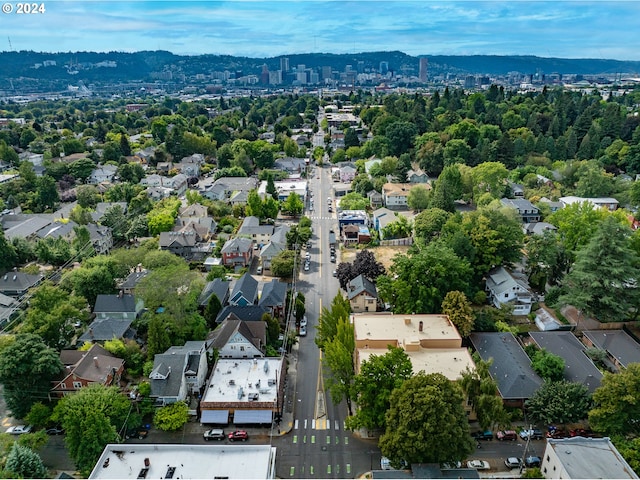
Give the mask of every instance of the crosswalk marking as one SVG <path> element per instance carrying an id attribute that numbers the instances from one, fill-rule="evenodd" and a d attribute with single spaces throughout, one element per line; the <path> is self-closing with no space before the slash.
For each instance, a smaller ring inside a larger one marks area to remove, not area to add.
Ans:
<path id="1" fill-rule="evenodd" d="M 339 430 L 339 424 L 338 420 L 335 420 L 335 430 Z"/>
<path id="2" fill-rule="evenodd" d="M 300 420 L 296 419 L 294 425 L 294 429 L 298 429 L 299 427 L 299 421 Z"/>
<path id="3" fill-rule="evenodd" d="M 296 435 L 293 436 L 293 441 L 292 443 L 296 444 L 297 442 L 298 436 Z"/>
<path id="4" fill-rule="evenodd" d="M 348 464 L 346 466 L 346 473 L 349 474 L 350 474 L 351 470 L 351 466 L 352 465 Z"/>
<path id="5" fill-rule="evenodd" d="M 315 435 L 312 435 L 311 438 L 311 443 L 314 444 L 315 444 Z"/>
<path id="6" fill-rule="evenodd" d="M 316 429 L 316 420 L 314 419 L 313 418 L 311 428 L 314 429 Z"/>
<path id="7" fill-rule="evenodd" d="M 304 422 L 304 427 L 306 430 L 307 426 L 307 419 L 305 419 Z"/>
<path id="8" fill-rule="evenodd" d="M 344 440 L 345 445 L 348 445 L 349 441 L 348 443 L 348 438 L 350 437 L 346 436 L 345 435 Z"/>
<path id="9" fill-rule="evenodd" d="M 291 466 L 293 467 L 290 467 L 290 476 L 293 477 L 295 473 L 295 466 Z"/>
<path id="10" fill-rule="evenodd" d="M 322 430 L 347 431 L 346 425 L 344 421 L 335 420 L 331 421 L 330 419 L 318 418 L 320 419 L 296 419 L 293 423 L 293 429 L 296 430 L 301 429 Z"/>

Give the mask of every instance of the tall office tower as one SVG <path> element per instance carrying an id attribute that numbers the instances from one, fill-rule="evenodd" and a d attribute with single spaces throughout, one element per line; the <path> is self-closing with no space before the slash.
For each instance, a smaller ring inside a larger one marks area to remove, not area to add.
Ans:
<path id="1" fill-rule="evenodd" d="M 261 73 L 260 78 L 260 83 L 265 85 L 269 83 L 269 72 L 267 64 L 263 64 Z"/>
<path id="2" fill-rule="evenodd" d="M 332 67 L 330 66 L 323 66 L 322 69 L 322 79 L 324 80 L 331 79 L 333 78 L 332 71 Z"/>
<path id="3" fill-rule="evenodd" d="M 280 58 L 280 70 L 285 73 L 289 71 L 289 58 L 285 57 L 281 57 L 283 58 Z"/>
<path id="4" fill-rule="evenodd" d="M 389 69 L 389 65 L 387 61 L 381 61 L 379 65 L 379 71 L 381 75 L 385 75 L 388 73 Z"/>
<path id="5" fill-rule="evenodd" d="M 428 74 L 428 59 L 426 58 L 420 58 L 419 61 L 419 79 L 422 83 L 426 83 L 427 82 Z"/>

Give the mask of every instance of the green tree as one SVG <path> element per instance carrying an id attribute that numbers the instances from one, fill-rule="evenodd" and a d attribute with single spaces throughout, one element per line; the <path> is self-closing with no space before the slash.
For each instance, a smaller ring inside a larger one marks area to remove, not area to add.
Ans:
<path id="1" fill-rule="evenodd" d="M 355 343 L 354 330 L 348 318 L 342 318 L 338 319 L 336 334 L 331 340 L 324 345 L 324 361 L 323 365 L 327 367 L 331 374 L 326 377 L 326 385 L 331 395 L 334 404 L 339 404 L 344 398 L 346 400 L 349 412 L 351 414 L 351 390 L 354 374 L 353 355 L 354 357 Z"/>
<path id="2" fill-rule="evenodd" d="M 340 202 L 340 208 L 343 210 L 365 210 L 369 204 L 368 199 L 356 192 L 351 192 L 341 197 Z"/>
<path id="3" fill-rule="evenodd" d="M 247 199 L 247 205 L 245 209 L 245 214 L 248 216 L 254 216 L 260 219 L 264 218 L 263 213 L 263 203 L 256 189 L 252 189 L 248 194 Z"/>
<path id="4" fill-rule="evenodd" d="M 418 132 L 416 126 L 412 123 L 404 121 L 396 121 L 396 122 L 389 124 L 384 131 L 384 136 L 388 139 L 389 153 L 394 156 L 399 156 L 404 153 L 409 151 L 413 146 L 414 140 Z"/>
<path id="5" fill-rule="evenodd" d="M 90 210 L 84 208 L 78 204 L 71 211 L 69 215 L 69 219 L 74 222 L 80 225 L 86 225 L 90 223 L 93 223 L 93 219 Z"/>
<path id="6" fill-rule="evenodd" d="M 0 351 L 0 381 L 4 388 L 4 396 L 7 406 L 15 418 L 23 418 L 29 411 L 34 403 L 43 398 L 47 397 L 51 387 L 51 383 L 64 369 L 61 363 L 57 352 L 45 344 L 39 336 L 29 333 L 17 335 L 15 341 Z"/>
<path id="7" fill-rule="evenodd" d="M 396 220 L 390 223 L 383 227 L 382 232 L 382 237 L 385 239 L 406 238 L 412 236 L 413 227 L 412 222 L 410 222 L 406 216 L 402 215 L 396 215 Z"/>
<path id="8" fill-rule="evenodd" d="M 629 227 L 621 225 L 612 215 L 602 221 L 597 231 L 586 246 L 577 253 L 575 263 L 571 271 L 565 278 L 563 283 L 567 288 L 567 293 L 559 298 L 561 303 L 573 305 L 580 310 L 605 322 L 618 321 L 629 317 L 632 312 L 636 311 L 640 302 L 640 292 L 636 280 L 639 263 L 638 255 L 630 246 L 631 231 Z"/>
<path id="9" fill-rule="evenodd" d="M 87 158 L 82 158 L 69 163 L 69 173 L 77 180 L 84 182 L 86 181 L 96 167 L 96 165 L 91 159 Z"/>
<path id="10" fill-rule="evenodd" d="M 471 269 L 469 263 L 455 254 L 451 248 L 441 243 L 433 242 L 406 255 L 396 255 L 390 270 L 390 274 L 378 277 L 377 286 L 380 297 L 391 305 L 394 313 L 434 313 L 439 312 L 446 293 L 452 290 L 467 291 L 469 284 Z"/>
<path id="11" fill-rule="evenodd" d="M 323 307 L 319 316 L 315 342 L 320 349 L 324 349 L 326 345 L 336 336 L 338 328 L 338 323 L 342 320 L 349 318 L 350 310 L 350 305 L 347 298 L 338 293 L 332 300 L 330 308 Z"/>
<path id="12" fill-rule="evenodd" d="M 22 445 L 17 442 L 14 442 L 8 455 L 6 461 L 5 469 L 15 475 L 15 478 L 46 478 L 47 471 L 42 460 L 39 455 L 30 448 Z"/>
<path id="13" fill-rule="evenodd" d="M 295 250 L 283 250 L 283 251 L 274 256 L 271 261 L 271 271 L 272 275 L 281 278 L 288 278 L 292 277 L 295 263 L 298 256 Z"/>
<path id="14" fill-rule="evenodd" d="M 347 425 L 350 429 L 365 428 L 369 430 L 385 429 L 386 425 L 385 415 L 389 409 L 391 393 L 412 375 L 412 366 L 410 358 L 402 348 L 389 347 L 389 351 L 383 355 L 373 355 L 368 359 L 363 361 L 360 366 L 360 370 L 353 380 L 352 395 L 358 407 L 355 414 L 347 419 Z"/>
<path id="15" fill-rule="evenodd" d="M 533 421 L 545 424 L 564 424 L 582 421 L 586 418 L 592 405 L 592 398 L 587 387 L 581 383 L 562 381 L 546 381 L 525 404 L 528 414 Z"/>
<path id="16" fill-rule="evenodd" d="M 75 293 L 85 298 L 90 305 L 94 305 L 98 294 L 110 294 L 116 292 L 116 285 L 115 278 L 107 266 L 97 266 L 88 268 L 84 266 L 69 272 L 68 279 L 72 285 Z"/>
<path id="17" fill-rule="evenodd" d="M 417 237 L 424 239 L 427 243 L 439 236 L 442 229 L 452 214 L 440 208 L 430 208 L 419 213 L 414 219 L 414 230 Z"/>
<path id="18" fill-rule="evenodd" d="M 48 209 L 53 209 L 59 200 L 58 192 L 56 187 L 56 183 L 54 179 L 48 175 L 45 175 L 37 179 L 36 202 L 37 207 L 40 211 L 44 211 Z"/>
<path id="19" fill-rule="evenodd" d="M 88 475 L 95 465 L 106 445 L 110 443 L 116 443 L 119 439 L 118 432 L 122 430 L 128 413 L 132 407 L 128 398 L 121 393 L 118 387 L 114 386 L 107 387 L 99 384 L 93 384 L 79 390 L 74 394 L 63 397 L 54 408 L 53 420 L 59 422 L 66 431 L 65 444 L 70 456 L 74 461 L 77 467 L 84 475 Z"/>
<path id="20" fill-rule="evenodd" d="M 44 427 L 49 424 L 52 411 L 50 407 L 41 402 L 36 402 L 31 408 L 28 414 L 24 417 L 27 424 L 32 425 L 37 428 L 40 427 Z"/>
<path id="21" fill-rule="evenodd" d="M 0 272 L 5 272 L 11 269 L 16 264 L 18 260 L 18 256 L 13 244 L 8 242 L 4 234 L 4 231 L 0 230 Z"/>
<path id="22" fill-rule="evenodd" d="M 506 189 L 506 180 L 508 176 L 508 171 L 502 163 L 498 162 L 485 162 L 473 168 L 471 173 L 474 183 L 474 202 L 484 193 L 490 193 L 493 198 L 498 199 L 503 197 Z"/>
<path id="23" fill-rule="evenodd" d="M 565 363 L 564 358 L 549 352 L 545 349 L 538 349 L 533 355 L 531 363 L 533 370 L 545 380 L 550 382 L 561 381 L 564 375 Z"/>
<path id="24" fill-rule="evenodd" d="M 269 174 L 267 178 L 267 182 L 266 191 L 274 200 L 278 200 L 278 192 L 274 182 L 273 175 Z"/>
<path id="25" fill-rule="evenodd" d="M 450 165 L 445 167 L 440 174 L 435 184 L 434 190 L 430 200 L 430 208 L 437 208 L 449 212 L 455 212 L 455 201 L 462 197 L 463 190 L 462 177 L 459 169 L 457 165 Z"/>
<path id="26" fill-rule="evenodd" d="M 76 188 L 76 193 L 78 204 L 84 208 L 90 209 L 95 208 L 96 204 L 100 201 L 100 195 L 96 187 L 92 185 L 81 185 Z"/>
<path id="27" fill-rule="evenodd" d="M 640 363 L 628 364 L 626 369 L 614 374 L 609 372 L 605 372 L 600 385 L 593 394 L 594 407 L 589 413 L 589 423 L 594 430 L 606 435 L 638 435 L 640 431 L 640 425 L 637 420 L 640 416 L 640 376 Z"/>
<path id="28" fill-rule="evenodd" d="M 216 294 L 212 295 L 207 304 L 204 311 L 204 317 L 206 321 L 208 326 L 211 330 L 215 329 L 216 324 L 215 322 L 218 315 L 222 308 L 221 303 Z"/>
<path id="29" fill-rule="evenodd" d="M 413 187 L 409 192 L 407 201 L 410 208 L 415 211 L 421 211 L 426 209 L 429 205 L 430 200 L 429 191 L 424 187 L 419 185 Z"/>
<path id="30" fill-rule="evenodd" d="M 126 234 L 131 225 L 130 222 L 125 215 L 121 206 L 116 204 L 108 208 L 100 221 L 102 225 L 110 227 L 112 230 L 113 239 L 120 242 L 126 238 Z"/>
<path id="31" fill-rule="evenodd" d="M 581 202 L 569 205 L 556 211 L 547 220 L 558 228 L 558 233 L 566 250 L 570 252 L 575 252 L 587 243 L 595 233 L 601 221 L 611 214 L 605 210 L 594 208 L 589 202 Z"/>
<path id="32" fill-rule="evenodd" d="M 151 362 L 155 355 L 165 352 L 172 344 L 168 331 L 168 323 L 165 316 L 154 314 L 150 316 L 148 327 L 147 348 L 147 357 Z"/>
<path id="33" fill-rule="evenodd" d="M 187 404 L 183 402 L 176 402 L 158 409 L 154 416 L 154 424 L 158 429 L 166 431 L 175 431 L 184 426 L 188 421 L 189 417 Z"/>
<path id="34" fill-rule="evenodd" d="M 441 374 L 425 374 L 421 372 L 403 382 L 401 386 L 393 391 L 390 398 L 390 407 L 386 416 L 386 431 L 380 438 L 379 445 L 383 455 L 390 459 L 392 466 L 398 466 L 404 461 L 410 465 L 416 463 L 441 463 L 460 460 L 465 458 L 476 448 L 469 433 L 469 425 L 462 405 L 463 396 L 459 387 Z"/>
<path id="35" fill-rule="evenodd" d="M 445 296 L 441 306 L 443 314 L 447 315 L 462 337 L 467 337 L 471 334 L 475 320 L 475 316 L 471 307 L 471 304 L 464 293 L 459 291 L 449 291 Z"/>
<path id="36" fill-rule="evenodd" d="M 304 205 L 299 195 L 292 191 L 289 195 L 286 200 L 282 202 L 281 211 L 286 213 L 292 216 L 297 216 L 301 214 L 304 208 Z"/>
<path id="37" fill-rule="evenodd" d="M 484 362 L 476 353 L 473 357 L 475 365 L 474 370 L 467 367 L 461 376 L 459 383 L 468 401 L 477 415 L 479 425 L 483 429 L 491 429 L 495 424 L 507 426 L 510 420 L 498 391 L 497 383 L 491 376 L 490 369 L 493 359 Z"/>

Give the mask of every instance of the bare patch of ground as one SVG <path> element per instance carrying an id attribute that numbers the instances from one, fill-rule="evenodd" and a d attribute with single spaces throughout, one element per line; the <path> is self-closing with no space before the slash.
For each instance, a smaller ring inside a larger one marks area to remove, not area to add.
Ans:
<path id="1" fill-rule="evenodd" d="M 381 263 L 388 270 L 393 262 L 393 257 L 398 254 L 405 254 L 409 251 L 409 246 L 378 246 L 376 247 L 368 247 L 367 249 L 373 252 L 377 261 Z M 341 250 L 341 262 L 353 262 L 357 253 L 361 250 L 354 248 L 346 248 Z"/>

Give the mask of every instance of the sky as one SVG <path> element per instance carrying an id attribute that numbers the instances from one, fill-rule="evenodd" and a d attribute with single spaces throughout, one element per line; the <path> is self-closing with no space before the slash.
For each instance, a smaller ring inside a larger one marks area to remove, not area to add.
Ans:
<path id="1" fill-rule="evenodd" d="M 183 55 L 216 54 L 264 58 L 301 53 L 351 53 L 398 50 L 411 55 L 534 55 L 545 57 L 640 60 L 640 1 L 565 1 L 559 0 L 457 1 L 308 0 L 222 1 L 81 0 L 36 0 L 36 4 L 44 6 L 44 13 L 18 14 L 19 3 L 13 0 L 0 0 L 0 51 L 34 50 L 39 52 L 164 50 Z"/>

